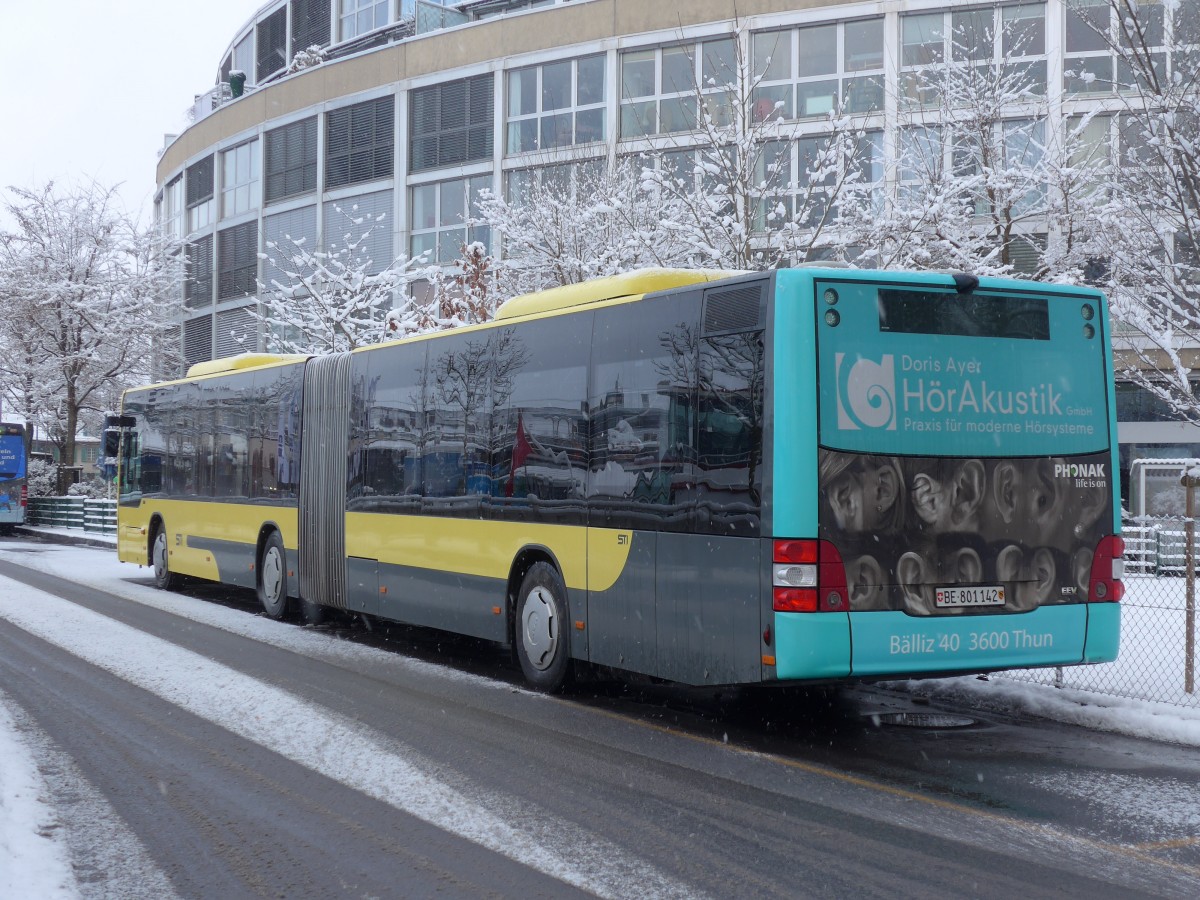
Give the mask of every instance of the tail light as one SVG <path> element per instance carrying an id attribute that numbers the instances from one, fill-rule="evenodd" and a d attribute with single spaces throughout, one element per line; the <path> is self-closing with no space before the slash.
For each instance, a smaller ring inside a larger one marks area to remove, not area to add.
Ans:
<path id="1" fill-rule="evenodd" d="M 807 539 L 775 540 L 773 547 L 773 610 L 783 612 L 845 612 L 848 608 L 848 596 L 844 564 L 835 546 L 827 541 Z"/>
<path id="2" fill-rule="evenodd" d="M 27 507 L 28 495 L 28 489 L 27 485 L 21 485 L 20 504 L 23 507 Z"/>
<path id="3" fill-rule="evenodd" d="M 1124 564 L 1123 556 L 1125 548 L 1124 540 L 1120 536 L 1110 535 L 1101 539 L 1097 545 L 1093 559 L 1090 577 L 1090 586 L 1088 600 L 1092 602 L 1119 602 L 1124 594 L 1123 576 Z"/>

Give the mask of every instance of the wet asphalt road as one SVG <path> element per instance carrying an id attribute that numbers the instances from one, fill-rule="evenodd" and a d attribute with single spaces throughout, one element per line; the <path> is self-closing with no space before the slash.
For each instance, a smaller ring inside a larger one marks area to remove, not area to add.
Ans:
<path id="1" fill-rule="evenodd" d="M 904 694 L 871 686 L 828 691 L 701 691 L 628 683 L 593 674 L 562 699 L 527 693 L 507 653 L 491 645 L 417 629 L 339 622 L 322 628 L 339 644 L 364 644 L 387 652 L 370 663 L 333 652 L 302 654 L 0 560 L 0 574 L 191 651 L 347 720 L 510 823 L 511 827 L 608 874 L 590 886 L 608 895 L 811 896 L 1197 896 L 1200 883 L 1200 750 L 1114 736 L 998 712 L 916 703 Z M 546 869 L 441 828 L 294 759 L 284 748 L 250 741 L 0 619 L 0 686 L 21 715 L 101 798 L 147 856 L 153 876 L 139 882 L 82 837 L 96 824 L 71 813 L 69 780 L 52 777 L 84 894 L 161 894 L 162 879 L 181 897 L 569 896 L 578 891 Z M 194 586 L 187 593 L 255 616 L 252 594 Z M 444 663 L 447 668 L 413 667 L 413 659 Z M 147 573 L 131 569 L 130 581 L 149 583 Z M 333 733 L 333 749 L 353 736 Z M 493 680 L 484 690 L 472 674 Z"/>

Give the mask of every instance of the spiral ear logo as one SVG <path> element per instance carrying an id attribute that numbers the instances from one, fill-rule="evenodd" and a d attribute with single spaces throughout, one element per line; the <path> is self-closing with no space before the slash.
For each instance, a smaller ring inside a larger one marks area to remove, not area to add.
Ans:
<path id="1" fill-rule="evenodd" d="M 842 430 L 858 430 L 871 429 L 896 430 L 895 383 L 894 358 L 892 354 L 883 355 L 879 362 L 861 358 L 847 359 L 846 354 L 837 353 L 835 359 L 837 390 L 838 428 Z"/>

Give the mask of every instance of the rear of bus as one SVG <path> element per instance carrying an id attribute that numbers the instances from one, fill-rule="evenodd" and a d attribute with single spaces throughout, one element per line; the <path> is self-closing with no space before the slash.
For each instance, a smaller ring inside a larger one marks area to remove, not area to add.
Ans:
<path id="1" fill-rule="evenodd" d="M 774 310 L 774 534 L 773 599 L 776 675 L 780 679 L 940 674 L 1111 661 L 1117 655 L 1121 592 L 1117 452 L 1106 303 L 1097 291 L 960 275 L 802 270 L 778 273 Z M 816 346 L 815 358 L 798 350 Z"/>
<path id="2" fill-rule="evenodd" d="M 0 425 L 0 528 L 25 523 L 28 491 L 27 480 L 27 450 L 24 425 L 5 423 Z"/>

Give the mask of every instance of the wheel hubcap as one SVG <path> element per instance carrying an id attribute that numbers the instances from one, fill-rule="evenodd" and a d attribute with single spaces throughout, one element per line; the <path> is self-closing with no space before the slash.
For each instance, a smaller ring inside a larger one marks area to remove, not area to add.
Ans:
<path id="1" fill-rule="evenodd" d="M 167 544 L 165 534 L 160 532 L 155 539 L 154 550 L 154 570 L 157 579 L 161 580 L 165 575 L 167 571 Z"/>
<path id="2" fill-rule="evenodd" d="M 543 587 L 536 587 L 528 594 L 522 612 L 522 631 L 524 648 L 531 663 L 539 670 L 545 670 L 554 661 L 559 637 L 559 621 L 552 596 Z"/>
<path id="3" fill-rule="evenodd" d="M 271 605 L 275 605 L 280 597 L 282 581 L 282 566 L 279 553 L 276 547 L 272 547 L 267 550 L 263 560 L 262 569 L 262 577 L 265 596 Z"/>

